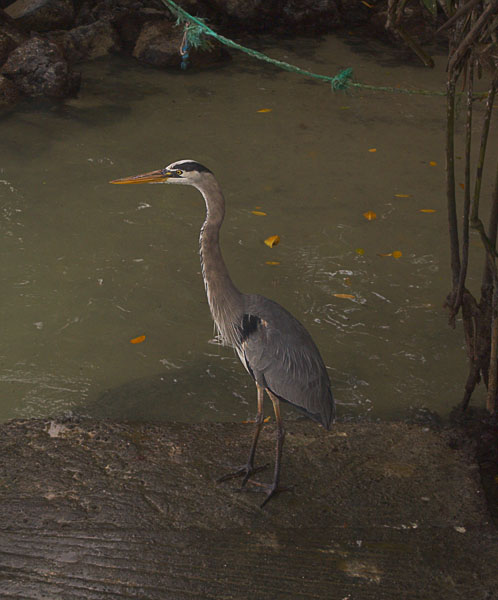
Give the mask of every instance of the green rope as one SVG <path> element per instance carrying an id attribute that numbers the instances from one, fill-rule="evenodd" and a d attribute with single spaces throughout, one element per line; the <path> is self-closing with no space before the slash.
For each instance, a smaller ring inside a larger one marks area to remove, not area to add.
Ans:
<path id="1" fill-rule="evenodd" d="M 172 0 L 162 0 L 163 4 L 177 17 L 177 23 L 185 22 L 190 23 L 189 30 L 190 32 L 192 22 L 196 26 L 195 31 L 198 37 L 201 31 L 206 35 L 209 35 L 225 45 L 245 53 L 259 60 L 265 61 L 285 70 L 293 72 L 316 79 L 329 82 L 333 91 L 344 90 L 351 88 L 358 88 L 376 91 L 382 91 L 392 93 L 414 94 L 432 96 L 446 96 L 446 92 L 433 91 L 416 89 L 409 89 L 394 87 L 376 86 L 352 82 L 353 70 L 350 68 L 345 69 L 334 76 L 323 75 L 314 73 L 305 69 L 292 65 L 286 62 L 274 59 L 258 51 L 243 46 L 217 33 L 208 26 L 202 19 L 192 16 Z M 487 94 L 480 94 L 475 97 L 485 97 Z"/>

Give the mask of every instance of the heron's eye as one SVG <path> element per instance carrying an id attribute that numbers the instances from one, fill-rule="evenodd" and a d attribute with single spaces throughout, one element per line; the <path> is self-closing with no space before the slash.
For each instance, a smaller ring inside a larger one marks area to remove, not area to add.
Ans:
<path id="1" fill-rule="evenodd" d="M 183 171 L 181 170 L 176 170 L 176 174 L 179 176 L 181 176 L 183 173 Z"/>

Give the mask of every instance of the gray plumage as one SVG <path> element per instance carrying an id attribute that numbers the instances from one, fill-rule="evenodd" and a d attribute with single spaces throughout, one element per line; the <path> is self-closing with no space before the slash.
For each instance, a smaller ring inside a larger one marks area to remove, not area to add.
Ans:
<path id="1" fill-rule="evenodd" d="M 316 421 L 320 422 L 325 428 L 329 429 L 335 413 L 329 379 L 321 356 L 310 335 L 303 325 L 286 310 L 275 302 L 259 295 L 243 295 L 245 314 L 258 318 L 256 326 L 241 344 L 243 354 L 248 368 L 258 384 L 270 390 L 280 399 L 292 404 Z"/>
<path id="2" fill-rule="evenodd" d="M 284 434 L 279 404 L 281 400 L 293 405 L 329 430 L 335 416 L 335 407 L 327 371 L 321 356 L 310 335 L 301 323 L 277 303 L 262 296 L 253 294 L 241 294 L 232 281 L 222 256 L 219 244 L 219 233 L 225 213 L 225 203 L 221 188 L 210 170 L 193 160 L 182 160 L 171 164 L 166 168 L 141 175 L 116 180 L 111 183 L 172 183 L 195 186 L 201 193 L 205 201 L 207 215 L 200 232 L 200 253 L 203 278 L 211 314 L 223 343 L 234 348 L 243 364 L 255 381 L 258 394 L 258 407 L 255 430 L 247 465 L 223 477 L 218 481 L 223 481 L 236 476 L 244 476 L 242 488 L 249 482 L 260 486 L 268 491 L 262 506 L 277 493 L 286 489 L 279 487 L 280 467 Z M 263 394 L 265 390 L 273 403 L 277 425 L 276 459 L 272 484 L 264 484 L 254 481 L 249 477 L 262 469 L 254 467 L 254 458 L 259 435 L 263 422 Z"/>

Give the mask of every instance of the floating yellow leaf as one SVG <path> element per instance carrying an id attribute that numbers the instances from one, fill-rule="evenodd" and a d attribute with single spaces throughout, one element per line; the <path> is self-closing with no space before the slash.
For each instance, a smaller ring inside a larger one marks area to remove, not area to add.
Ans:
<path id="1" fill-rule="evenodd" d="M 374 5 L 370 4 L 364 0 L 360 0 L 362 1 L 360 2 L 369 8 L 373 8 L 373 6 Z"/>
<path id="2" fill-rule="evenodd" d="M 276 265 L 280 265 L 280 262 L 278 261 L 266 261 L 265 264 L 273 266 Z"/>
<path id="3" fill-rule="evenodd" d="M 459 185 L 464 191 L 465 189 L 465 184 L 463 183 L 459 183 Z"/>
<path id="4" fill-rule="evenodd" d="M 430 161 L 429 164 L 431 166 L 437 166 L 437 162 L 433 161 Z"/>
<path id="5" fill-rule="evenodd" d="M 395 197 L 400 198 L 408 198 L 412 196 L 409 194 L 395 194 Z"/>
<path id="6" fill-rule="evenodd" d="M 374 153 L 378 150 L 375 148 L 371 148 L 367 150 L 371 153 Z"/>
<path id="7" fill-rule="evenodd" d="M 264 109 L 260 109 L 256 112 L 261 113 L 267 113 L 272 111 L 272 109 L 270 108 L 262 108 Z"/>
<path id="8" fill-rule="evenodd" d="M 340 293 L 336 293 L 332 295 L 337 298 L 346 299 L 355 299 L 355 296 L 351 294 Z"/>
<path id="9" fill-rule="evenodd" d="M 253 209 L 252 214 L 253 214 L 257 216 L 267 216 L 267 213 L 262 211 L 254 210 Z"/>
<path id="10" fill-rule="evenodd" d="M 368 211 L 362 214 L 367 220 L 372 221 L 370 220 L 375 220 L 377 217 L 376 213 L 372 211 Z"/>
<path id="11" fill-rule="evenodd" d="M 144 342 L 146 338 L 146 336 L 144 335 L 140 335 L 142 336 L 139 336 L 130 340 L 130 343 L 134 344 L 138 344 Z"/>
<path id="12" fill-rule="evenodd" d="M 436 211 L 436 209 L 420 209 L 419 213 L 420 212 L 427 213 L 435 213 Z"/>
<path id="13" fill-rule="evenodd" d="M 264 240 L 264 243 L 271 248 L 277 245 L 280 241 L 280 237 L 277 235 L 273 235 Z"/>
<path id="14" fill-rule="evenodd" d="M 392 257 L 396 259 L 400 258 L 402 256 L 402 252 L 397 250 L 389 253 L 377 253 L 378 256 L 383 257 Z"/>
<path id="15" fill-rule="evenodd" d="M 240 423 L 244 424 L 252 424 L 256 423 L 256 421 L 252 419 L 253 420 L 245 420 Z M 269 417 L 264 418 L 263 422 L 266 423 L 267 423 L 271 420 L 271 416 L 267 416 Z"/>
<path id="16" fill-rule="evenodd" d="M 365 254 L 365 250 L 362 248 L 358 248 L 354 251 L 359 255 L 363 255 Z"/>

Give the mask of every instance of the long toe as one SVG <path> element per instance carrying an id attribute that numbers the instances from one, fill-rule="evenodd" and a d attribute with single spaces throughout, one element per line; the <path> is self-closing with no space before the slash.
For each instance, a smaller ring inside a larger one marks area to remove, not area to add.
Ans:
<path id="1" fill-rule="evenodd" d="M 266 464 L 258 467 L 253 468 L 250 470 L 248 470 L 242 482 L 241 487 L 242 488 L 244 488 L 252 475 L 265 470 L 269 467 L 269 463 Z"/>
<path id="2" fill-rule="evenodd" d="M 271 484 L 264 483 L 249 479 L 247 482 L 258 487 L 267 493 L 265 499 L 260 506 L 262 508 L 275 496 L 280 493 L 285 492 L 292 491 L 294 486 L 288 487 L 281 487 L 273 483 Z"/>
<path id="3" fill-rule="evenodd" d="M 238 477 L 243 477 L 242 487 L 244 487 L 249 480 L 252 475 L 268 468 L 269 464 L 258 467 L 254 467 L 247 465 L 241 467 L 217 479 L 217 482 L 220 483 Z"/>
<path id="4" fill-rule="evenodd" d="M 274 486 L 270 486 L 270 488 L 266 496 L 265 500 L 261 503 L 260 508 L 263 508 L 270 500 L 272 498 L 282 491 L 288 491 Z"/>

